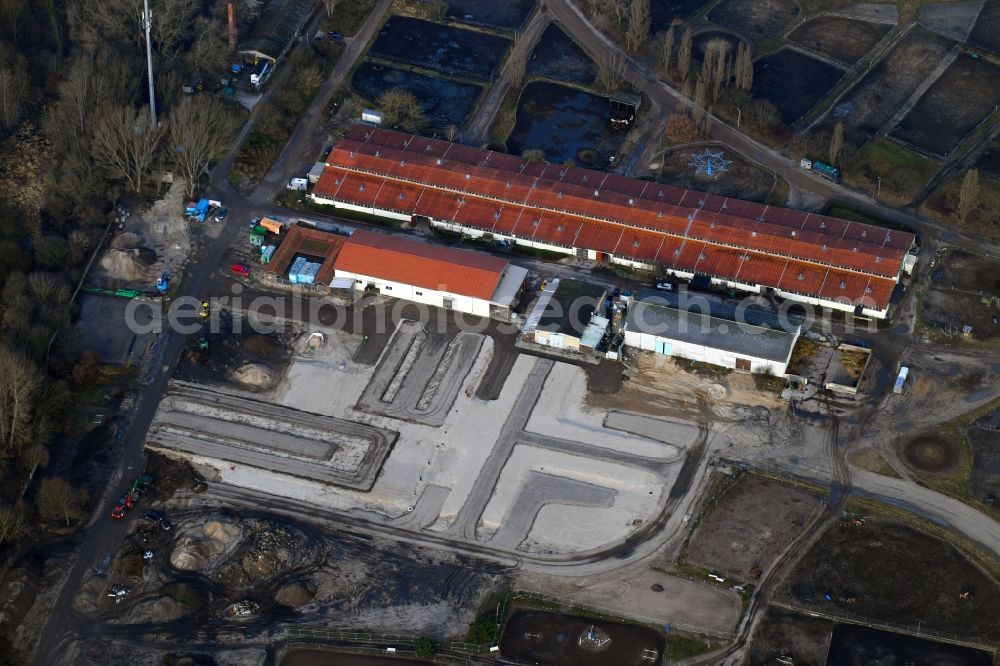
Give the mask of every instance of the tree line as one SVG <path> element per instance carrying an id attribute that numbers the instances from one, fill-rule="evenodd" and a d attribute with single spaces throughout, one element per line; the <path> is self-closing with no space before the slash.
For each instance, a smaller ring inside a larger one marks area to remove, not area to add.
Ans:
<path id="1" fill-rule="evenodd" d="M 30 508 L 16 502 L 32 472 L 62 452 L 51 449 L 53 433 L 66 429 L 66 414 L 76 391 L 95 379 L 101 366 L 82 350 L 72 328 L 71 292 L 105 229 L 111 208 L 123 195 L 148 195 L 155 170 L 170 171 L 187 182 L 192 192 L 209 165 L 228 148 L 234 128 L 232 114 L 219 102 L 206 96 L 184 97 L 181 84 L 199 78 L 220 80 L 235 56 L 228 48 L 226 23 L 227 3 L 222 0 L 151 0 L 154 67 L 160 122 L 153 124 L 147 106 L 145 48 L 141 0 L 0 0 L 0 248 L 5 260 L 0 266 L 0 481 L 0 542 L 16 537 Z M 81 505 L 81 495 L 60 479 L 43 479 L 34 498 L 40 516 L 68 522 Z M 235 11 L 242 31 L 259 15 L 262 0 L 238 0 Z"/>

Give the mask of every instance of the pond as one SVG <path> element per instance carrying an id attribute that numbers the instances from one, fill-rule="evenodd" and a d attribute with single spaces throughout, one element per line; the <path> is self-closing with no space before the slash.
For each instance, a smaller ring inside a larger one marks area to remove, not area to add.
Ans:
<path id="1" fill-rule="evenodd" d="M 471 114 L 482 91 L 481 86 L 416 73 L 365 60 L 356 70 L 350 83 L 356 92 L 374 104 L 385 91 L 395 88 L 402 88 L 412 93 L 420 101 L 429 125 L 435 128 L 443 128 L 449 125 L 462 126 Z"/>
<path id="2" fill-rule="evenodd" d="M 664 634 L 648 627 L 586 618 L 558 613 L 528 610 L 516 610 L 508 621 L 499 647 L 504 657 L 555 666 L 627 666 L 659 663 L 665 646 Z"/>
<path id="3" fill-rule="evenodd" d="M 596 76 L 596 67 L 583 50 L 556 24 L 552 23 L 547 27 L 534 50 L 527 64 L 527 71 L 531 74 L 567 81 L 584 84 L 592 83 Z"/>
<path id="4" fill-rule="evenodd" d="M 982 651 L 859 626 L 840 624 L 834 629 L 826 666 L 872 666 L 904 664 L 915 666 L 992 666 L 993 660 L 990 655 Z"/>
<path id="5" fill-rule="evenodd" d="M 510 47 L 511 40 L 495 35 L 408 17 L 392 16 L 385 24 L 369 50 L 372 55 L 426 68 L 446 75 L 470 78 L 489 81 Z"/>
<path id="6" fill-rule="evenodd" d="M 784 48 L 774 53 L 760 58 L 754 64 L 753 97 L 769 100 L 776 106 L 784 123 L 790 126 L 801 118 L 836 85 L 844 73 L 843 69 L 795 50 Z"/>
<path id="7" fill-rule="evenodd" d="M 572 160 L 580 167 L 605 169 L 609 158 L 616 154 L 627 136 L 627 131 L 613 131 L 610 126 L 610 110 L 608 98 L 550 82 L 534 82 L 525 86 L 518 104 L 516 124 L 506 143 L 509 153 L 520 154 L 529 149 L 543 150 L 547 162 L 562 163 Z"/>
<path id="8" fill-rule="evenodd" d="M 448 0 L 445 16 L 449 19 L 511 31 L 516 31 L 522 27 L 535 4 L 535 0 L 506 0 L 499 2 L 492 0 Z"/>

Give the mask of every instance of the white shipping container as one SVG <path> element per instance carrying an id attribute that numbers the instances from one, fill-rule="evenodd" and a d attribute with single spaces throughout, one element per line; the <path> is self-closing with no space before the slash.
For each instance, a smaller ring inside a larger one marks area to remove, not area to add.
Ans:
<path id="1" fill-rule="evenodd" d="M 896 394 L 901 394 L 902 392 L 905 381 L 908 375 L 908 367 L 903 366 L 900 371 L 896 379 L 893 391 Z"/>

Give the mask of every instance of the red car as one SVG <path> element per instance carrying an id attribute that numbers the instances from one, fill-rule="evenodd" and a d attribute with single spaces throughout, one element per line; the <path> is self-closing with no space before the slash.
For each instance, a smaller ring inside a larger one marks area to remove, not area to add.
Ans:
<path id="1" fill-rule="evenodd" d="M 243 277 L 249 277 L 250 273 L 250 269 L 246 264 L 240 263 L 235 263 L 230 266 L 230 270 L 233 275 Z"/>
<path id="2" fill-rule="evenodd" d="M 126 513 L 126 509 L 124 505 L 118 503 L 111 513 L 111 517 L 114 519 L 119 520 L 124 518 Z"/>
<path id="3" fill-rule="evenodd" d="M 134 505 L 134 498 L 129 494 L 123 495 L 118 504 L 124 506 L 125 510 L 131 509 Z"/>

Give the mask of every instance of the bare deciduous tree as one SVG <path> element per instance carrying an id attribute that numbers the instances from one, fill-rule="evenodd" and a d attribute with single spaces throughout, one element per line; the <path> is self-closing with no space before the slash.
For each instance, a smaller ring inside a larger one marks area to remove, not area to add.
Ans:
<path id="1" fill-rule="evenodd" d="M 338 4 L 338 0 L 322 0 L 322 5 L 326 13 L 328 18 L 333 18 Z"/>
<path id="2" fill-rule="evenodd" d="M 219 102 L 211 100 L 204 101 L 186 97 L 177 105 L 167 120 L 167 134 L 172 164 L 188 184 L 188 195 L 193 195 L 199 178 L 207 171 L 210 163 L 224 156 L 231 143 L 235 125 L 226 109 Z"/>
<path id="3" fill-rule="evenodd" d="M 413 93 L 401 88 L 393 88 L 382 94 L 378 101 L 379 108 L 387 125 L 406 131 L 414 132 L 418 131 L 426 125 L 426 118 L 422 106 Z"/>
<path id="4" fill-rule="evenodd" d="M 23 449 L 20 455 L 22 463 L 25 468 L 29 472 L 28 479 L 33 478 L 34 474 L 38 467 L 45 467 L 49 461 L 49 454 L 48 450 L 44 445 L 38 444 L 33 444 Z"/>
<path id="5" fill-rule="evenodd" d="M 191 28 L 194 23 L 193 19 L 201 4 L 198 0 L 166 0 L 155 3 L 151 9 L 156 19 L 152 21 L 154 45 L 160 56 L 168 60 L 176 58 L 181 52 L 190 35 Z"/>
<path id="6" fill-rule="evenodd" d="M 708 91 L 707 89 L 708 85 L 704 78 L 699 77 L 695 85 L 694 96 L 691 116 L 696 126 L 701 127 L 706 110 L 707 97 Z"/>
<path id="7" fill-rule="evenodd" d="M 690 71 L 693 45 L 693 38 L 690 27 L 687 27 L 682 35 L 678 56 L 678 70 L 682 81 L 686 81 L 690 75 Z"/>
<path id="8" fill-rule="evenodd" d="M 34 225 L 38 223 L 46 195 L 46 184 L 45 180 L 48 169 L 47 160 L 51 158 L 51 146 L 29 121 L 20 124 L 15 133 L 0 148 L 0 199 L 9 205 L 13 205 L 25 221 Z"/>
<path id="9" fill-rule="evenodd" d="M 627 15 L 628 17 L 629 5 L 628 0 L 607 0 L 614 18 L 616 27 L 621 30 L 624 25 Z"/>
<path id="10" fill-rule="evenodd" d="M 29 89 L 29 81 L 27 73 L 21 65 L 0 64 L 0 128 L 9 130 L 15 127 L 21 118 L 22 107 Z"/>
<path id="11" fill-rule="evenodd" d="M 759 127 L 766 128 L 772 127 L 778 124 L 781 120 L 780 114 L 776 106 L 768 100 L 761 100 L 759 99 L 754 101 L 750 111 L 752 122 Z"/>
<path id="12" fill-rule="evenodd" d="M 257 17 L 260 13 L 263 5 L 263 0 L 238 0 L 236 9 L 238 17 L 242 17 L 242 20 L 251 21 Z"/>
<path id="13" fill-rule="evenodd" d="M 321 69 L 318 64 L 313 63 L 299 67 L 295 73 L 294 80 L 294 86 L 303 98 L 308 99 L 313 98 L 320 88 L 325 80 Z"/>
<path id="14" fill-rule="evenodd" d="M 545 160 L 545 156 L 543 151 L 539 149 L 527 149 L 522 152 L 521 156 L 530 162 L 540 162 Z"/>
<path id="15" fill-rule="evenodd" d="M 512 47 L 507 65 L 511 87 L 516 90 L 522 87 L 526 76 L 527 58 L 527 48 L 522 40 L 517 40 Z"/>
<path id="16" fill-rule="evenodd" d="M 715 50 L 716 54 L 714 62 L 714 69 L 712 83 L 712 96 L 713 102 L 717 102 L 721 96 L 723 91 L 728 87 L 730 78 L 730 61 L 728 53 L 728 44 L 721 42 Z"/>
<path id="17" fill-rule="evenodd" d="M 0 544 L 14 542 L 27 532 L 27 522 L 22 511 L 14 507 L 7 505 L 0 505 Z"/>
<path id="18" fill-rule="evenodd" d="M 42 479 L 36 500 L 39 512 L 42 517 L 48 520 L 59 518 L 65 520 L 66 526 L 70 526 L 70 520 L 79 516 L 86 501 L 86 494 L 73 488 L 65 480 L 57 478 Z"/>
<path id="19" fill-rule="evenodd" d="M 186 55 L 186 65 L 191 72 L 216 73 L 226 69 L 228 54 L 228 45 L 224 36 L 226 32 L 222 21 L 200 16 L 195 22 L 194 39 Z"/>
<path id="20" fill-rule="evenodd" d="M 710 110 L 706 110 L 701 119 L 698 129 L 700 136 L 707 137 L 710 135 L 714 120 Z"/>
<path id="21" fill-rule="evenodd" d="M 971 169 L 966 172 L 961 186 L 957 211 L 960 223 L 964 224 L 969 221 L 974 210 L 978 207 L 980 190 L 979 177 L 979 172 L 975 169 Z"/>
<path id="22" fill-rule="evenodd" d="M 3 18 L 4 26 L 8 32 L 13 43 L 17 44 L 18 34 L 21 26 L 28 11 L 28 0 L 0 0 L 0 14 Z"/>
<path id="23" fill-rule="evenodd" d="M 611 92 L 620 87 L 624 79 L 624 75 L 626 64 L 623 58 L 616 57 L 609 53 L 598 59 L 596 63 L 597 67 L 596 84 L 598 88 L 607 93 Z"/>
<path id="24" fill-rule="evenodd" d="M 675 46 L 676 36 L 675 31 L 675 27 L 672 23 L 660 39 L 660 54 L 661 64 L 665 76 L 669 76 L 673 62 L 673 53 Z"/>
<path id="25" fill-rule="evenodd" d="M 738 48 L 734 67 L 735 71 L 735 83 L 738 90 L 749 92 L 753 85 L 754 71 L 749 48 L 744 42 L 740 42 Z"/>
<path id="26" fill-rule="evenodd" d="M 55 0 L 40 0 L 45 9 L 49 20 L 51 34 L 59 55 L 62 55 L 64 47 L 63 25 L 56 6 Z"/>
<path id="27" fill-rule="evenodd" d="M 842 154 L 844 142 L 844 126 L 842 122 L 837 122 L 833 129 L 830 140 L 828 155 L 831 164 L 835 165 L 839 163 Z"/>
<path id="28" fill-rule="evenodd" d="M 632 0 L 629 9 L 628 22 L 626 34 L 626 46 L 629 51 L 634 53 L 640 48 L 647 39 L 649 34 L 651 18 L 650 15 L 650 0 Z"/>
<path id="29" fill-rule="evenodd" d="M 10 453 L 18 451 L 31 440 L 34 410 L 43 386 L 43 377 L 40 371 L 26 358 L 4 346 L 0 346 L 0 436 L 3 448 Z"/>
<path id="30" fill-rule="evenodd" d="M 113 177 L 123 180 L 130 190 L 137 192 L 141 189 L 155 156 L 162 134 L 161 128 L 152 126 L 147 106 L 137 110 L 128 106 L 107 108 L 103 113 L 96 127 L 93 142 L 93 156 L 96 162 L 104 167 Z"/>

